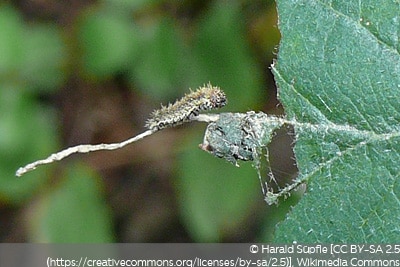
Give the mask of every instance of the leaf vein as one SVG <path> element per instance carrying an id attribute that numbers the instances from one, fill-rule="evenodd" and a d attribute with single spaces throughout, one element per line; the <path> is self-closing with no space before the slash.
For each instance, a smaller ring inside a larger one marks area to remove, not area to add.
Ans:
<path id="1" fill-rule="evenodd" d="M 400 56 L 400 52 L 394 47 L 387 43 L 369 29 L 362 24 L 360 23 L 361 19 L 361 13 L 358 21 L 356 21 L 351 17 L 338 10 L 333 8 L 332 6 L 328 5 L 320 0 L 315 0 L 315 2 L 316 2 L 327 8 L 331 10 L 336 14 L 345 18 L 349 21 L 350 21 L 354 22 L 356 26 L 358 26 L 363 29 L 379 43 L 389 48 L 389 50 L 396 54 L 398 56 Z"/>
<path id="2" fill-rule="evenodd" d="M 350 154 L 351 152 L 364 147 L 369 144 L 377 143 L 382 142 L 388 142 L 390 139 L 400 137 L 400 133 L 394 133 L 390 134 L 375 134 L 367 140 L 365 141 L 360 142 L 354 146 L 348 148 L 342 151 L 340 154 L 333 157 L 329 160 L 318 165 L 319 166 L 307 174 L 297 179 L 300 182 L 304 182 L 309 181 L 309 179 L 323 169 L 329 167 L 337 161 L 342 159 L 345 155 Z"/>

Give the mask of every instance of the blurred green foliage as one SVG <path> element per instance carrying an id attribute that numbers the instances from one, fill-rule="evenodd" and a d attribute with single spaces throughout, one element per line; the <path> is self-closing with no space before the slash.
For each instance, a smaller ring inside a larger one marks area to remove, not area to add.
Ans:
<path id="1" fill-rule="evenodd" d="M 113 241 L 111 216 L 110 218 L 110 212 L 107 208 L 101 195 L 102 189 L 98 183 L 99 179 L 87 167 L 79 165 L 70 166 L 65 176 L 65 179 L 51 192 L 42 198 L 38 204 L 41 207 L 38 214 L 35 214 L 30 222 L 30 240 L 34 242 L 55 242 L 60 243 L 83 242 L 109 242 Z"/>
<path id="2" fill-rule="evenodd" d="M 3 202 L 12 204 L 19 203 L 33 195 L 46 178 L 45 169 L 39 170 L 22 181 L 14 178 L 15 169 L 25 162 L 36 158 L 38 154 L 49 153 L 56 148 L 55 143 L 54 114 L 50 108 L 38 105 L 35 98 L 41 91 L 54 90 L 63 78 L 61 69 L 63 53 L 60 37 L 53 27 L 44 28 L 36 25 L 29 26 L 24 24 L 20 14 L 14 9 L 9 6 L 1 6 L 0 11 L 0 66 L 0 152 L 1 156 L 0 169 L 0 198 Z M 46 72 L 50 72 L 51 76 L 42 75 Z M 44 47 L 43 42 L 50 46 L 49 48 Z"/>
<path id="3" fill-rule="evenodd" d="M 13 176 L 18 167 L 57 151 L 61 146 L 56 144 L 63 134 L 58 132 L 59 122 L 55 115 L 60 111 L 58 102 L 49 104 L 46 99 L 59 95 L 61 90 L 73 76 L 79 75 L 81 79 L 98 84 L 109 81 L 119 75 L 126 77 L 127 84 L 136 92 L 156 103 L 172 101 L 190 88 L 195 88 L 209 81 L 225 90 L 229 97 L 229 104 L 225 111 L 245 111 L 259 108 L 266 102 L 264 63 L 272 58 L 273 46 L 277 44 L 279 36 L 277 28 L 260 26 L 267 16 L 275 16 L 274 6 L 255 1 L 253 6 L 243 1 L 209 1 L 203 4 L 195 2 L 191 5 L 189 1 L 123 0 L 108 0 L 98 2 L 75 11 L 75 17 L 69 27 L 54 20 L 25 19 L 23 9 L 7 4 L 0 4 L 0 160 L 0 203 L 6 206 L 25 207 L 35 210 L 35 216 L 28 217 L 29 225 L 26 239 L 38 242 L 103 242 L 118 241 L 112 232 L 113 216 L 103 198 L 102 181 L 95 175 L 80 166 L 68 165 L 66 173 L 60 172 L 54 175 L 57 164 L 39 168 L 19 179 Z M 262 199 L 255 170 L 248 164 L 239 169 L 213 158 L 196 148 L 201 139 L 201 129 L 198 135 L 189 133 L 182 145 L 182 149 L 176 163 L 175 190 L 177 194 L 180 217 L 192 240 L 202 242 L 229 240 L 229 236 L 240 230 L 253 209 Z M 256 58 L 256 50 L 249 37 L 265 45 L 266 34 L 274 41 L 270 43 L 271 47 L 262 47 L 264 59 Z M 253 13 L 259 18 L 250 26 L 255 28 L 250 37 L 248 21 Z M 38 200 L 35 207 L 30 204 L 34 199 Z"/>
<path id="4" fill-rule="evenodd" d="M 248 216 L 253 206 L 257 204 L 257 195 L 261 195 L 259 181 L 255 178 L 251 179 L 255 172 L 250 163 L 244 164 L 239 168 L 233 166 L 222 160 L 216 160 L 200 150 L 187 149 L 180 157 L 180 164 L 181 168 L 177 179 L 176 189 L 178 194 L 182 217 L 187 226 L 190 233 L 194 240 L 213 242 L 225 239 L 234 234 Z M 184 145 L 190 147 L 196 147 L 196 140 L 201 140 L 201 132 L 193 140 Z"/>
<path id="5" fill-rule="evenodd" d="M 82 55 L 81 62 L 84 69 L 87 73 L 93 76 L 97 79 L 104 79 L 112 75 L 126 67 L 132 58 L 132 54 L 136 50 L 137 40 L 135 37 L 134 25 L 128 14 L 120 15 L 104 9 L 100 10 L 92 10 L 83 14 L 78 25 L 78 35 L 79 45 Z"/>

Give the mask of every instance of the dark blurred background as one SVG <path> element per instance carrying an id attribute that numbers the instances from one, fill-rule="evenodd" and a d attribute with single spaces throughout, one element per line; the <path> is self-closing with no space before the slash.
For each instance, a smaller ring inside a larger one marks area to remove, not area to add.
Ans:
<path id="1" fill-rule="evenodd" d="M 154 0 L 106 0 L 100 1 L 21 0 L 1 2 L 0 8 L 0 242 L 267 242 L 271 240 L 276 223 L 282 220 L 295 199 L 284 200 L 277 206 L 267 206 L 263 199 L 257 173 L 249 161 L 237 168 L 198 149 L 206 124 L 193 123 L 160 132 L 120 150 L 73 156 L 62 161 L 42 167 L 17 179 L 14 175 L 16 168 L 72 145 L 119 142 L 144 131 L 145 120 L 151 111 L 180 97 L 191 88 L 196 88 L 208 82 L 221 87 L 227 94 L 230 103 L 220 112 L 244 112 L 252 110 L 275 114 L 284 114 L 276 98 L 276 89 L 269 67 L 276 56 L 279 40 L 275 2 L 267 0 L 246 1 Z M 294 177 L 295 173 L 290 134 L 283 130 L 277 134 L 269 149 L 271 167 L 280 183 L 284 185 Z"/>

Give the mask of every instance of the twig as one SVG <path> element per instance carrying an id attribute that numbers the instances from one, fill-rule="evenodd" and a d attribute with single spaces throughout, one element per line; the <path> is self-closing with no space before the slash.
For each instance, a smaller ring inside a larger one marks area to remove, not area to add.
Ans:
<path id="1" fill-rule="evenodd" d="M 57 161 L 59 161 L 72 154 L 79 153 L 85 153 L 102 150 L 116 150 L 141 139 L 154 133 L 157 130 L 148 130 L 134 137 L 119 143 L 103 144 L 92 145 L 88 144 L 83 144 L 68 148 L 59 152 L 50 155 L 48 158 L 36 161 L 26 165 L 26 166 L 22 167 L 17 170 L 16 175 L 19 177 L 28 172 L 34 170 L 37 166 L 51 163 Z"/>
<path id="2" fill-rule="evenodd" d="M 64 159 L 72 154 L 79 153 L 86 153 L 103 150 L 115 150 L 142 139 L 158 131 L 155 127 L 154 129 L 148 130 L 136 136 L 126 140 L 119 143 L 103 144 L 98 144 L 94 145 L 88 144 L 83 144 L 67 148 L 59 152 L 52 154 L 45 159 L 40 160 L 30 163 L 23 167 L 20 167 L 16 172 L 16 176 L 20 177 L 24 174 L 37 168 L 37 166 L 47 164 Z M 201 122 L 212 122 L 218 120 L 219 116 L 218 114 L 200 114 L 190 119 L 195 120 Z"/>

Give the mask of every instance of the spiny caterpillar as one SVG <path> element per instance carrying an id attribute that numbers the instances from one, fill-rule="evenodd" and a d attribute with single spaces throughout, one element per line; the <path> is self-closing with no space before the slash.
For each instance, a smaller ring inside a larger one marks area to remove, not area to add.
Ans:
<path id="1" fill-rule="evenodd" d="M 37 166 L 59 161 L 68 156 L 75 153 L 87 153 L 92 151 L 107 150 L 114 150 L 124 147 L 145 137 L 151 135 L 157 131 L 168 127 L 172 127 L 195 119 L 201 121 L 208 122 L 211 120 L 215 120 L 219 116 L 211 118 L 209 115 L 200 119 L 199 112 L 202 111 L 220 108 L 226 105 L 227 101 L 225 93 L 218 87 L 214 87 L 210 84 L 207 84 L 195 91 L 192 91 L 176 102 L 167 106 L 162 106 L 160 110 L 155 110 L 147 121 L 146 126 L 148 130 L 124 141 L 118 143 L 102 144 L 98 144 L 94 145 L 86 144 L 79 145 L 67 148 L 59 152 L 51 154 L 51 155 L 44 159 L 38 160 L 18 169 L 15 176 L 20 176 L 27 172 L 34 170 Z"/>
<path id="2" fill-rule="evenodd" d="M 151 113 L 150 117 L 146 122 L 145 127 L 154 131 L 163 129 L 168 127 L 172 127 L 191 121 L 194 117 L 198 116 L 200 111 L 210 110 L 220 108 L 227 104 L 227 99 L 225 93 L 218 87 L 214 87 L 209 83 L 201 87 L 195 91 L 192 91 L 179 100 L 178 100 L 173 104 L 168 104 L 168 106 L 161 106 L 161 109 L 156 110 Z"/>

